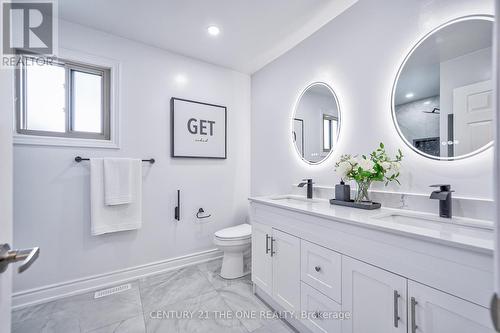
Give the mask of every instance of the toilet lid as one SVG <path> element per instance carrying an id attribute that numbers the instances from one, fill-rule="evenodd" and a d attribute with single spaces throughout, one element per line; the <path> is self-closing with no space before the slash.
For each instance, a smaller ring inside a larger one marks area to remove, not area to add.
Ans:
<path id="1" fill-rule="evenodd" d="M 219 238 L 230 239 L 249 237 L 251 236 L 251 225 L 247 224 L 241 224 L 236 226 L 223 229 L 216 232 L 215 231 L 215 236 Z"/>

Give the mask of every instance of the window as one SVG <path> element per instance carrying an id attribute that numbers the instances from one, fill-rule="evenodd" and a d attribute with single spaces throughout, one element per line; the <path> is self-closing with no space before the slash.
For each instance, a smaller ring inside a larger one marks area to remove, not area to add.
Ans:
<path id="1" fill-rule="evenodd" d="M 330 115 L 324 114 L 323 117 L 323 151 L 325 152 L 329 152 L 333 147 L 335 141 L 337 137 L 338 125 L 338 118 Z"/>
<path id="2" fill-rule="evenodd" d="M 96 66 L 58 59 L 50 64 L 36 65 L 29 61 L 27 56 L 22 56 L 21 63 L 30 65 L 21 65 L 16 72 L 17 122 L 17 133 L 36 136 L 110 140 L 110 68 Z"/>

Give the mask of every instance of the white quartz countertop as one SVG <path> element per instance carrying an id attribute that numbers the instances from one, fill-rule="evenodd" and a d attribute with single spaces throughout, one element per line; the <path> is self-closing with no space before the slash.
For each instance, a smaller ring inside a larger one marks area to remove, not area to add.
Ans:
<path id="1" fill-rule="evenodd" d="M 490 221 L 455 217 L 451 219 L 441 218 L 437 215 L 406 210 L 387 208 L 368 210 L 332 205 L 326 199 L 309 199 L 295 195 L 252 197 L 248 199 L 253 202 L 332 220 L 336 222 L 354 224 L 360 226 L 403 235 L 408 237 L 417 238 L 474 251 L 483 252 L 492 255 L 494 247 L 493 236 L 493 223 Z"/>

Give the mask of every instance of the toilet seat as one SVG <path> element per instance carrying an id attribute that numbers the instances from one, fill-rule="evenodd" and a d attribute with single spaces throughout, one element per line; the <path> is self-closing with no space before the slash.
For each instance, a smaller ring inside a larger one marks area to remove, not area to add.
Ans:
<path id="1" fill-rule="evenodd" d="M 215 232 L 215 237 L 219 240 L 242 240 L 251 238 L 251 225 L 247 224 L 241 224 L 239 225 L 219 230 L 220 231 Z"/>

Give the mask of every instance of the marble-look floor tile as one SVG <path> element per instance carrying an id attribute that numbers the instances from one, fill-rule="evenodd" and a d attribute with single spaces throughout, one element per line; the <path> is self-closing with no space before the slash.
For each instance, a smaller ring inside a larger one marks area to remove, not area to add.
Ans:
<path id="1" fill-rule="evenodd" d="M 245 280 L 250 281 L 251 275 L 249 274 L 243 277 L 236 279 L 225 279 L 220 277 L 220 273 L 222 264 L 222 259 L 217 259 L 200 264 L 198 264 L 198 268 L 201 272 L 212 285 L 216 290 L 228 287 L 230 285 L 239 283 Z"/>
<path id="2" fill-rule="evenodd" d="M 48 317 L 52 313 L 56 302 L 48 302 L 46 303 L 40 304 L 27 307 L 22 309 L 16 310 L 12 312 L 12 322 L 19 322 L 27 320 Z"/>
<path id="3" fill-rule="evenodd" d="M 54 310 L 56 305 L 56 301 L 50 302 L 32 306 L 12 312 L 12 333 L 57 333 L 59 332 L 64 333 L 68 332 L 75 333 L 81 332 L 78 318 L 64 318 L 54 315 Z"/>
<path id="4" fill-rule="evenodd" d="M 179 302 L 215 290 L 208 281 L 195 266 L 191 266 L 174 271 L 171 271 L 141 279 L 140 286 L 142 300 L 145 316 L 151 311 L 157 310 L 161 306 Z"/>
<path id="5" fill-rule="evenodd" d="M 33 318 L 19 322 L 15 321 L 12 322 L 12 333 L 78 333 L 82 332 L 80 328 L 80 323 L 78 318 L 73 318 L 61 317 L 50 315 L 52 316 Z"/>
<path id="6" fill-rule="evenodd" d="M 126 291 L 121 292 L 96 299 L 94 299 L 94 292 L 75 296 L 59 300 L 55 302 L 54 311 L 50 318 L 73 320 L 78 322 L 82 332 L 86 332 L 122 321 L 130 318 L 137 317 L 142 315 L 142 307 L 138 283 L 134 282 L 131 289 Z"/>
<path id="7" fill-rule="evenodd" d="M 88 332 L 90 333 L 145 333 L 146 331 L 144 319 L 143 315 L 123 320 L 119 322 L 109 325 Z"/>
<path id="8" fill-rule="evenodd" d="M 164 332 L 175 333 L 209 332 L 226 333 L 243 333 L 247 332 L 239 319 L 226 317 L 232 311 L 216 290 L 196 297 L 191 298 L 185 301 L 160 307 L 157 312 L 145 317 L 147 330 L 148 333 Z"/>
<path id="9" fill-rule="evenodd" d="M 96 299 L 94 299 L 94 292 L 70 297 L 59 300 L 14 311 L 12 315 L 13 323 L 12 332 L 17 333 L 101 333 L 114 332 L 118 333 L 169 332 L 233 332 L 237 333 L 258 332 L 275 332 L 282 333 L 293 332 L 278 319 L 244 318 L 234 315 L 243 311 L 271 311 L 252 292 L 250 276 L 233 280 L 222 279 L 219 275 L 222 260 L 218 259 L 201 264 L 151 276 L 132 283 L 132 289 Z M 185 310 L 192 314 L 192 318 L 166 318 L 165 314 L 170 310 L 178 314 Z M 158 319 L 152 318 L 159 315 L 154 311 L 160 311 L 162 318 Z"/>
<path id="10" fill-rule="evenodd" d="M 296 333 L 298 332 L 294 329 L 293 329 L 283 322 L 283 321 L 279 320 L 275 320 L 275 321 L 256 330 L 251 333 Z"/>
<path id="11" fill-rule="evenodd" d="M 227 287 L 217 290 L 228 306 L 236 313 L 241 313 L 245 315 L 239 317 L 245 327 L 250 332 L 252 332 L 259 328 L 270 324 L 279 319 L 269 319 L 268 314 L 272 313 L 270 309 L 257 297 L 252 293 L 252 282 L 248 280 L 244 280 L 237 283 L 234 283 Z"/>

